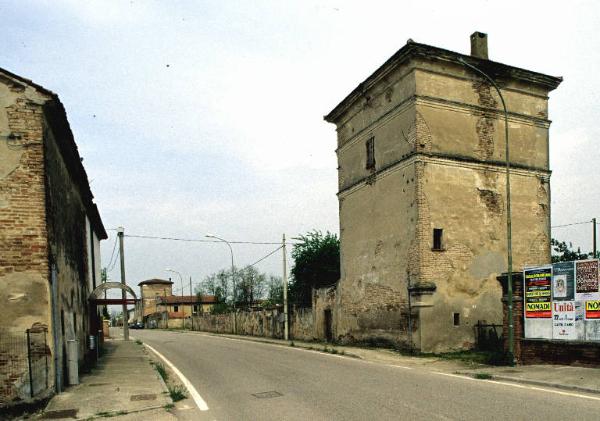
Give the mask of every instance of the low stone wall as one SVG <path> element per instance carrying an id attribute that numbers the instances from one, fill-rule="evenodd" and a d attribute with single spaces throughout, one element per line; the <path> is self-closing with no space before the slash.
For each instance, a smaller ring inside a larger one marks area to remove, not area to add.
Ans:
<path id="1" fill-rule="evenodd" d="M 260 310 L 238 311 L 235 316 L 236 334 L 284 339 L 284 315 L 281 308 Z M 223 314 L 205 314 L 193 317 L 193 320 L 186 320 L 185 325 L 186 330 L 193 327 L 193 330 L 217 333 L 234 333 L 234 313 L 225 313 Z M 317 339 L 314 334 L 313 310 L 309 308 L 302 308 L 298 309 L 292 308 L 289 315 L 290 327 L 290 339 L 310 341 Z M 162 324 L 156 327 L 162 328 Z"/>

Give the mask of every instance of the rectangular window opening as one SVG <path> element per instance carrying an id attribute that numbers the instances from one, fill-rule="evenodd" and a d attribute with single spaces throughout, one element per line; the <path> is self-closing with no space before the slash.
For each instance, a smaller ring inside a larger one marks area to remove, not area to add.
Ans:
<path id="1" fill-rule="evenodd" d="M 178 312 L 179 306 L 178 305 L 174 305 L 174 312 Z"/>
<path id="2" fill-rule="evenodd" d="M 453 320 L 454 326 L 459 326 L 460 324 L 460 313 L 453 313 Z"/>
<path id="3" fill-rule="evenodd" d="M 372 137 L 367 140 L 366 145 L 366 169 L 375 169 L 375 152 L 374 137 Z"/>
<path id="4" fill-rule="evenodd" d="M 433 250 L 443 250 L 443 241 L 442 243 L 443 235 L 443 229 L 439 228 L 434 228 L 433 231 Z"/>

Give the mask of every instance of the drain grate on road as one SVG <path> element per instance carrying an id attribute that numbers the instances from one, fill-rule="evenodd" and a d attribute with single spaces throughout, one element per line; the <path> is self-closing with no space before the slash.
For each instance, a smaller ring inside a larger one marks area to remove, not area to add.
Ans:
<path id="1" fill-rule="evenodd" d="M 141 401 L 152 400 L 156 400 L 157 397 L 156 394 L 138 394 L 136 395 L 132 395 L 130 398 L 131 401 Z"/>
<path id="2" fill-rule="evenodd" d="M 262 392 L 253 394 L 251 395 L 259 399 L 266 399 L 279 397 L 284 395 L 276 391 L 268 391 L 266 392 Z"/>
<path id="3" fill-rule="evenodd" d="M 67 409 L 63 410 L 52 410 L 44 412 L 42 416 L 40 417 L 43 419 L 52 419 L 77 418 L 77 415 L 78 409 Z"/>

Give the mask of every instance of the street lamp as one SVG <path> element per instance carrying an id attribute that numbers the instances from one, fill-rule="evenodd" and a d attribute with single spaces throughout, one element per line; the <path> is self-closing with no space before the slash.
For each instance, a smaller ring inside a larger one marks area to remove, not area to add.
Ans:
<path id="1" fill-rule="evenodd" d="M 231 255 L 231 274 L 233 289 L 233 299 L 234 321 L 234 333 L 236 333 L 236 314 L 235 316 L 237 294 L 236 289 L 235 274 L 234 259 L 233 250 L 230 243 L 226 240 L 215 235 L 208 233 L 204 236 L 208 238 L 213 238 L 225 243 L 229 247 Z"/>
<path id="2" fill-rule="evenodd" d="M 181 273 L 172 269 L 168 268 L 166 268 L 165 271 L 175 273 L 179 276 L 180 280 L 181 288 L 181 295 L 183 298 L 184 290 L 183 285 L 183 281 Z"/>
<path id="3" fill-rule="evenodd" d="M 504 110 L 505 130 L 505 144 L 506 166 L 506 189 L 507 211 L 507 256 L 508 264 L 507 279 L 508 319 L 508 350 L 509 354 L 508 356 L 510 364 L 514 366 L 514 332 L 513 309 L 512 260 L 512 234 L 511 211 L 510 171 L 509 148 L 508 117 L 508 112 L 504 98 L 498 86 L 491 77 L 478 68 L 466 62 L 462 57 L 458 57 L 459 62 L 484 77 L 496 90 L 500 98 Z"/>

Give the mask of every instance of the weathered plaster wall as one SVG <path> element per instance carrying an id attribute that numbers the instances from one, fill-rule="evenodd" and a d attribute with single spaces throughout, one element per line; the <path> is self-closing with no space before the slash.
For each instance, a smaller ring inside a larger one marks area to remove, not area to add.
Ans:
<path id="1" fill-rule="evenodd" d="M 23 340 L 26 329 L 34 327 L 46 327 L 50 326 L 47 247 L 44 197 L 45 191 L 44 182 L 42 105 L 44 98 L 31 89 L 1 76 L 0 81 L 0 307 L 0 334 L 4 347 L 0 344 L 0 360 L 10 361 L 23 367 L 27 367 L 25 350 L 18 350 L 16 344 Z M 8 367 L 0 365 L 0 401 L 28 397 L 28 388 L 13 389 L 14 384 L 28 384 L 26 370 L 12 378 L 6 378 Z M 16 345 L 11 348 L 12 341 Z"/>
<path id="2" fill-rule="evenodd" d="M 86 241 L 86 214 L 81 195 L 74 180 L 67 169 L 64 159 L 60 152 L 52 129 L 46 124 L 44 144 L 46 179 L 46 197 L 48 232 L 48 239 L 50 258 L 57 272 L 57 313 L 61 327 L 60 341 L 62 350 L 64 373 L 66 373 L 66 341 L 74 339 L 79 340 L 79 360 L 82 365 L 87 348 L 87 339 L 89 323 L 89 307 L 87 299 L 90 293 L 87 261 L 90 248 Z"/>
<path id="3" fill-rule="evenodd" d="M 417 215 L 414 162 L 408 161 L 403 165 L 399 165 L 388 171 L 378 174 L 367 183 L 340 194 L 341 278 L 338 289 L 339 307 L 335 314 L 335 336 L 342 341 L 378 340 L 404 343 L 407 339 L 407 282 L 412 258 L 410 251 L 415 239 L 415 226 Z"/>

